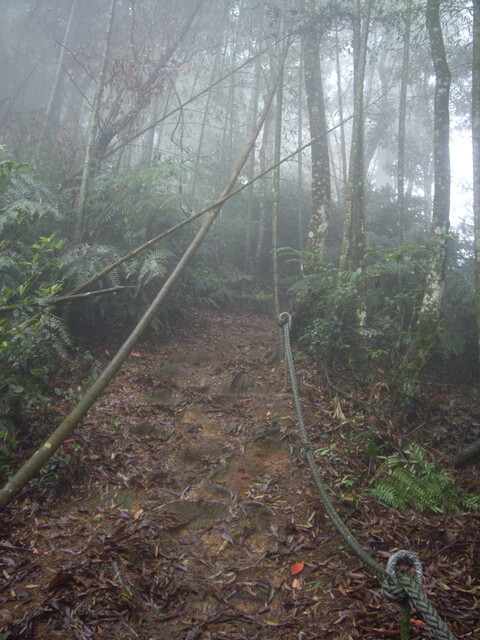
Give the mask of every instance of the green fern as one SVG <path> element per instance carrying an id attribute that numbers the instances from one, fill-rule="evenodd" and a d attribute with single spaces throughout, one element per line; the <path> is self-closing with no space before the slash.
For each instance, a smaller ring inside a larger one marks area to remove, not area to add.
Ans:
<path id="1" fill-rule="evenodd" d="M 379 479 L 370 491 L 374 497 L 388 505 L 401 510 L 405 510 L 409 507 L 424 512 L 444 513 L 451 511 L 459 511 L 461 507 L 470 510 L 477 509 L 480 505 L 480 496 L 468 494 L 455 486 L 452 476 L 445 470 L 437 467 L 427 459 L 425 450 L 419 445 L 414 443 L 405 451 L 405 456 L 397 455 L 390 456 L 386 459 L 388 470 L 387 475 Z"/>
<path id="2" fill-rule="evenodd" d="M 72 346 L 71 339 L 63 320 L 52 314 L 45 314 L 41 317 L 40 324 L 40 336 L 45 346 L 54 352 L 56 356 L 66 359 Z"/>
<path id="3" fill-rule="evenodd" d="M 172 256 L 172 252 L 163 247 L 149 251 L 144 257 L 136 259 L 125 266 L 125 270 L 127 274 L 127 278 L 131 278 L 137 282 L 135 292 L 135 296 L 152 281 L 156 278 L 162 278 L 166 272 L 166 262 L 169 257 Z"/>
<path id="4" fill-rule="evenodd" d="M 42 203 L 49 202 L 53 202 L 55 198 L 53 193 L 42 183 L 38 179 L 27 173 L 17 173 L 11 176 L 8 184 L 4 192 L 3 196 L 6 201 L 10 203 L 19 200 L 27 200 Z"/>
<path id="5" fill-rule="evenodd" d="M 84 244 L 80 245 L 76 245 L 62 255 L 62 275 L 68 282 L 70 286 L 77 286 L 83 283 L 90 277 L 120 257 L 113 247 L 97 244 L 92 245 Z M 103 280 L 101 284 L 106 287 L 118 286 L 120 282 L 120 271 L 117 269 L 109 273 Z"/>

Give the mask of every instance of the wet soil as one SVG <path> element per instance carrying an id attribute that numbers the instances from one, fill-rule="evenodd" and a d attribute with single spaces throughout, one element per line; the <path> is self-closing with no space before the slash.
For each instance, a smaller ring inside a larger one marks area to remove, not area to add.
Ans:
<path id="1" fill-rule="evenodd" d="M 161 344 L 149 344 L 136 351 L 36 486 L 32 486 L 4 513 L 0 527 L 0 639 L 85 639 L 200 640 L 400 638 L 399 607 L 383 598 L 379 583 L 346 548 L 326 516 L 305 462 L 301 459 L 292 399 L 284 389 L 284 365 L 270 363 L 278 338 L 276 325 L 267 317 L 215 312 L 194 312 L 189 326 Z M 480 637 L 480 525 L 478 514 L 434 515 L 402 513 L 378 503 L 366 493 L 379 466 L 368 451 L 370 431 L 392 428 L 381 416 L 359 412 L 363 402 L 339 398 L 323 385 L 314 362 L 298 361 L 299 381 L 307 426 L 326 483 L 334 489 L 336 507 L 356 536 L 382 565 L 398 547 L 417 552 L 425 566 L 425 590 L 458 638 Z M 413 611 L 413 639 L 433 637 Z M 478 489 L 478 476 L 458 471 L 458 480 Z"/>

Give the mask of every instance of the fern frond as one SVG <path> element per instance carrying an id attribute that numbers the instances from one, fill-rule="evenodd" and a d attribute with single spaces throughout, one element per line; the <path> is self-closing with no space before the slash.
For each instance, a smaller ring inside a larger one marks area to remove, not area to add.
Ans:
<path id="1" fill-rule="evenodd" d="M 160 247 L 148 252 L 145 257 L 134 260 L 127 264 L 125 269 L 128 279 L 136 280 L 137 284 L 135 294 L 136 295 L 150 282 L 154 279 L 164 277 L 166 270 L 166 262 L 169 257 L 173 255 L 171 251 L 164 247 Z"/>
<path id="2" fill-rule="evenodd" d="M 41 202 L 54 202 L 54 195 L 47 187 L 34 177 L 27 173 L 18 173 L 10 177 L 9 183 L 4 192 L 5 201 L 12 202 L 16 200 L 26 199 Z"/>
<path id="3" fill-rule="evenodd" d="M 52 314 L 44 314 L 40 320 L 40 337 L 44 340 L 46 345 L 55 352 L 56 355 L 64 359 L 68 358 L 69 350 L 72 345 L 70 337 L 62 320 Z"/>
<path id="4" fill-rule="evenodd" d="M 113 247 L 98 244 L 92 245 L 83 244 L 73 247 L 62 255 L 62 269 L 65 279 L 74 286 L 80 285 L 91 276 L 95 274 L 109 264 L 118 259 L 118 254 Z M 103 284 L 106 286 L 118 286 L 120 283 L 120 272 L 118 269 L 109 273 L 105 278 Z"/>
<path id="5" fill-rule="evenodd" d="M 376 498 L 397 509 L 404 510 L 409 506 L 422 512 L 430 511 L 436 513 L 442 513 L 450 511 L 458 511 L 461 506 L 467 509 L 476 509 L 480 504 L 480 497 L 470 495 L 455 487 L 453 478 L 447 471 L 437 467 L 428 460 L 425 450 L 419 444 L 412 444 L 405 453 L 405 457 L 398 455 L 389 456 L 386 460 L 388 471 L 387 475 L 379 479 L 369 492 Z"/>

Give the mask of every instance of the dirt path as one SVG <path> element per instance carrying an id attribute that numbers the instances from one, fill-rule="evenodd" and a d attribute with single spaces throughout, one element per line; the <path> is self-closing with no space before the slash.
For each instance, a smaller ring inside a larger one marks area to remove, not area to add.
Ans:
<path id="1" fill-rule="evenodd" d="M 0 531 L 1 617 L 4 629 L 0 639 L 88 638 L 164 640 L 366 638 L 400 637 L 397 607 L 383 600 L 376 582 L 344 548 L 325 516 L 304 464 L 298 459 L 294 412 L 290 396 L 283 392 L 284 367 L 268 363 L 278 335 L 269 318 L 198 312 L 189 328 L 170 342 L 134 353 L 115 382 L 88 415 L 73 441 L 64 446 L 78 465 L 76 480 L 72 478 L 73 463 L 64 477 L 60 463 L 51 471 L 52 491 L 61 491 L 69 477 L 72 484 L 61 496 L 40 504 L 29 493 L 8 511 Z M 364 462 L 358 445 L 350 443 L 348 460 L 325 456 L 327 481 L 336 488 L 340 512 L 382 563 L 394 548 L 430 545 L 439 578 L 445 574 L 445 562 L 472 561 L 480 536 L 475 518 L 465 519 L 453 543 L 438 539 L 439 519 L 403 516 L 367 501 L 359 508 L 345 489 L 345 478 L 361 472 Z M 317 445 L 333 449 L 332 435 L 340 436 L 332 402 L 304 374 L 301 383 L 307 422 Z M 479 618 L 475 611 L 476 585 L 459 574 L 446 586 L 465 602 L 456 626 L 459 637 L 472 637 Z M 419 625 L 415 638 L 431 636 Z M 394 528 L 384 519 L 396 517 Z M 302 571 L 292 575 L 293 565 Z M 464 586 L 462 596 L 454 590 Z"/>

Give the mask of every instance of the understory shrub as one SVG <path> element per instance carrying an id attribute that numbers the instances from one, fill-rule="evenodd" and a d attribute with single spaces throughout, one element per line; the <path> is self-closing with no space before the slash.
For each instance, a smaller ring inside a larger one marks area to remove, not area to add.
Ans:
<path id="1" fill-rule="evenodd" d="M 374 497 L 390 506 L 402 510 L 409 508 L 424 512 L 442 513 L 476 509 L 480 508 L 480 496 L 469 494 L 456 486 L 452 477 L 447 471 L 436 466 L 428 460 L 426 452 L 420 445 L 414 443 L 401 455 L 397 454 L 386 457 L 387 474 L 378 479 L 370 492 Z"/>
<path id="2" fill-rule="evenodd" d="M 374 249 L 367 252 L 365 273 L 367 313 L 367 323 L 359 327 L 357 315 L 360 277 L 357 273 L 347 272 L 340 275 L 334 266 L 315 261 L 314 256 L 289 249 L 282 249 L 282 257 L 288 261 L 302 261 L 304 265 L 304 276 L 293 278 L 288 294 L 296 301 L 293 306 L 295 335 L 301 343 L 329 366 L 335 362 L 346 364 L 362 371 L 370 383 L 381 379 L 392 391 L 409 389 L 412 394 L 421 377 L 428 374 L 436 379 L 442 376 L 456 377 L 460 368 L 472 371 L 476 353 L 475 336 L 473 275 L 451 257 L 447 277 L 444 310 L 439 329 L 430 336 L 421 335 L 421 341 L 416 334 L 416 322 L 423 298 L 428 258 L 427 247 L 420 245 L 411 245 L 390 251 Z M 422 356 L 413 360 L 415 366 L 405 366 L 405 357 L 414 340 L 423 349 Z"/>

